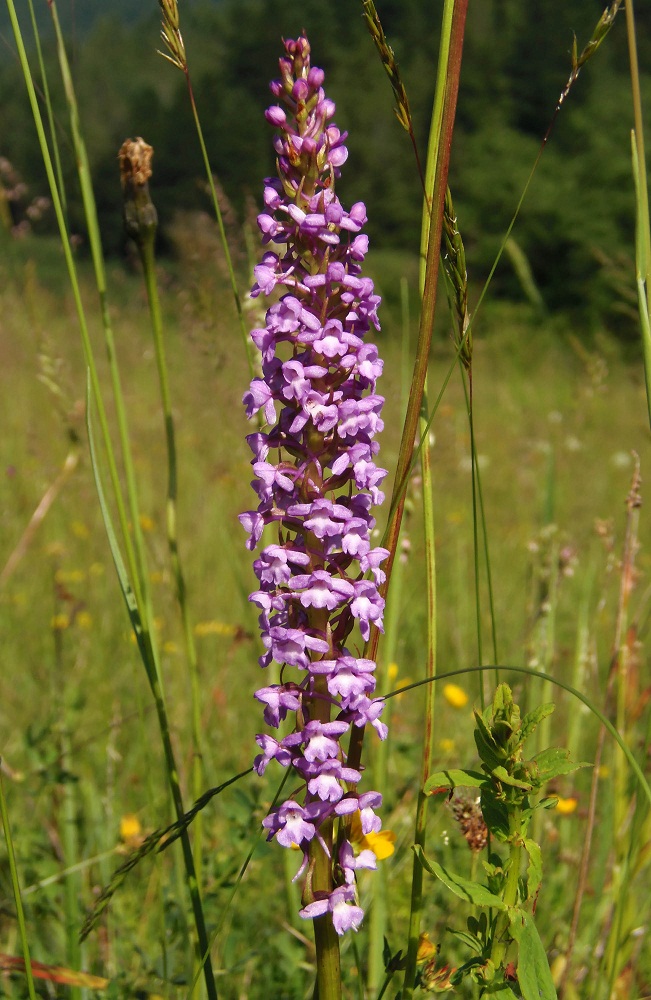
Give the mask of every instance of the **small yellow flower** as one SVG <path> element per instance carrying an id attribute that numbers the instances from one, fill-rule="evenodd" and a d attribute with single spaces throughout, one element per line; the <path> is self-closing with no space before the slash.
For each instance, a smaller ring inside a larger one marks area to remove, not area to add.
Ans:
<path id="1" fill-rule="evenodd" d="M 364 836 L 360 844 L 360 849 L 369 849 L 374 852 L 378 861 L 383 860 L 389 857 L 394 853 L 395 849 L 396 834 L 390 830 L 384 830 L 377 833 L 372 832 Z"/>
<path id="2" fill-rule="evenodd" d="M 439 741 L 439 749 L 445 754 L 452 754 L 455 749 L 455 741 L 450 738 L 444 738 Z"/>
<path id="3" fill-rule="evenodd" d="M 228 637 L 236 634 L 237 628 L 233 625 L 215 620 L 210 620 L 197 623 L 194 628 L 195 635 L 202 637 L 211 635 L 226 636 Z"/>
<path id="4" fill-rule="evenodd" d="M 57 570 L 55 574 L 55 582 L 62 584 L 69 584 L 80 583 L 84 581 L 86 577 L 85 571 L 80 569 L 74 569 L 72 570 Z"/>
<path id="5" fill-rule="evenodd" d="M 135 814 L 126 814 L 121 817 L 120 822 L 119 831 L 120 839 L 126 844 L 133 846 L 137 844 L 141 838 L 142 832 L 141 824 L 138 818 Z"/>
<path id="6" fill-rule="evenodd" d="M 52 630 L 57 631 L 62 631 L 66 629 L 70 626 L 70 617 L 65 613 L 59 613 L 53 616 L 50 623 Z"/>
<path id="7" fill-rule="evenodd" d="M 608 765 L 604 764 L 599 766 L 597 771 L 597 775 L 599 779 L 607 779 L 610 775 L 610 769 Z"/>
<path id="8" fill-rule="evenodd" d="M 399 670 L 397 663 L 393 662 L 389 664 L 387 670 L 387 674 L 388 680 L 392 683 L 396 680 Z"/>
<path id="9" fill-rule="evenodd" d="M 90 538 L 90 531 L 87 525 L 83 522 L 75 519 L 71 524 L 71 531 L 74 536 L 83 540 Z"/>
<path id="10" fill-rule="evenodd" d="M 578 799 L 572 796 L 567 798 L 559 797 L 555 809 L 561 815 L 570 815 L 574 813 L 578 806 Z"/>
<path id="11" fill-rule="evenodd" d="M 422 933 L 419 938 L 416 962 L 421 963 L 430 960 L 438 954 L 439 948 L 431 942 L 428 933 Z"/>
<path id="12" fill-rule="evenodd" d="M 149 516 L 145 514 L 141 514 L 139 518 L 140 526 L 143 532 L 148 533 L 153 531 L 155 526 L 153 519 Z"/>
<path id="13" fill-rule="evenodd" d="M 391 856 L 395 850 L 396 834 L 390 830 L 364 835 L 362 830 L 360 813 L 357 811 L 352 814 L 349 836 L 351 844 L 358 850 L 370 849 L 374 852 L 378 860 L 383 860 Z"/>
<path id="14" fill-rule="evenodd" d="M 452 707 L 460 709 L 466 706 L 468 702 L 468 696 L 464 689 L 455 684 L 449 683 L 444 686 L 443 691 L 443 695 L 445 699 Z"/>
<path id="15" fill-rule="evenodd" d="M 83 630 L 89 630 L 92 626 L 92 616 L 88 611 L 82 610 L 76 616 L 75 621 L 79 628 Z"/>
<path id="16" fill-rule="evenodd" d="M 166 640 L 163 644 L 163 651 L 170 655 L 174 655 L 178 654 L 179 650 L 178 644 L 172 640 Z"/>

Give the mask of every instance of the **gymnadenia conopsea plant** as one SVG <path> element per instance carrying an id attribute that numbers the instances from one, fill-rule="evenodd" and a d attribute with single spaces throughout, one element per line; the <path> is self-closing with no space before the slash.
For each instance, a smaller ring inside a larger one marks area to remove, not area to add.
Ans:
<path id="1" fill-rule="evenodd" d="M 266 529 L 265 544 L 253 566 L 260 586 L 249 598 L 259 606 L 264 668 L 277 663 L 280 682 L 259 689 L 254 696 L 264 705 L 264 722 L 277 730 L 290 714 L 293 725 L 287 735 L 258 734 L 255 767 L 261 776 L 272 760 L 291 770 L 292 795 L 263 819 L 270 839 L 303 852 L 297 878 L 303 877 L 301 916 L 314 919 L 326 935 L 358 928 L 363 916 L 356 892 L 356 869 L 376 867 L 376 854 L 350 832 L 359 823 L 365 837 L 380 830 L 380 793 L 357 790 L 362 774 L 347 764 L 344 742 L 353 727 L 371 724 L 384 739 L 381 699 L 374 699 L 375 663 L 353 652 L 362 643 L 348 638 L 356 627 L 366 641 L 372 624 L 382 629 L 383 601 L 377 589 L 384 579 L 385 549 L 371 546 L 372 506 L 383 501 L 380 485 L 387 472 L 376 465 L 383 398 L 374 391 L 383 367 L 375 345 L 363 341 L 371 326 L 379 328 L 373 282 L 360 274 L 369 239 L 362 233 L 367 213 L 361 201 L 345 211 L 335 194 L 335 182 L 347 157 L 346 136 L 332 122 L 336 105 L 323 94 L 324 71 L 310 65 L 310 46 L 306 37 L 286 41 L 278 79 L 270 84 L 276 102 L 265 114 L 276 130 L 277 177 L 265 179 L 264 210 L 257 220 L 267 249 L 256 269 L 252 296 L 272 297 L 263 327 L 250 333 L 261 355 L 262 377 L 254 378 L 244 397 L 248 418 L 265 416 L 261 428 L 248 435 L 259 507 L 240 516 L 254 550 Z"/>

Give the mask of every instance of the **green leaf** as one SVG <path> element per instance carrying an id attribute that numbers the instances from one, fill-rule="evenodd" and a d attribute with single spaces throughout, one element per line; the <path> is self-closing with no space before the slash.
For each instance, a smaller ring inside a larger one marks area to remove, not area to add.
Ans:
<path id="1" fill-rule="evenodd" d="M 486 906 L 505 911 L 506 906 L 500 897 L 493 894 L 484 886 L 466 879 L 449 871 L 434 861 L 429 862 L 426 858 L 420 845 L 414 845 L 413 849 L 423 867 L 431 874 L 438 878 L 458 897 L 477 906 Z"/>
<path id="2" fill-rule="evenodd" d="M 524 847 L 527 853 L 529 862 L 527 868 L 527 899 L 534 900 L 541 886 L 543 870 L 542 865 L 542 853 L 539 844 L 535 841 L 526 837 L 524 843 Z"/>
<path id="3" fill-rule="evenodd" d="M 482 949 L 482 945 L 473 934 L 448 927 L 446 929 L 451 935 L 471 949 L 475 953 L 480 954 Z"/>
<path id="4" fill-rule="evenodd" d="M 549 748 L 534 756 L 533 761 L 537 765 L 540 781 L 548 781 L 557 776 L 570 773 L 580 768 L 591 766 L 590 762 L 583 762 L 575 763 L 569 759 L 569 751 L 563 748 Z"/>
<path id="5" fill-rule="evenodd" d="M 526 714 L 522 721 L 519 734 L 520 740 L 522 744 L 531 736 L 541 721 L 553 713 L 556 706 L 552 703 L 547 703 Z"/>
<path id="6" fill-rule="evenodd" d="M 508 811 L 503 803 L 497 801 L 491 790 L 482 789 L 481 796 L 481 806 L 484 819 L 492 835 L 502 842 L 506 842 L 510 835 Z"/>
<path id="7" fill-rule="evenodd" d="M 424 789 L 425 794 L 434 794 L 438 789 L 445 788 L 453 789 L 459 787 L 465 787 L 478 788 L 487 782 L 486 776 L 478 772 L 468 770 L 456 769 L 449 769 L 434 773 L 430 776 L 425 784 Z"/>
<path id="8" fill-rule="evenodd" d="M 493 769 L 492 776 L 502 783 L 528 791 L 532 789 L 531 783 L 525 782 L 517 779 L 508 773 L 504 767 L 501 765 Z"/>
<path id="9" fill-rule="evenodd" d="M 498 754 L 497 748 L 490 731 L 479 712 L 475 712 L 475 717 L 476 727 L 473 733 L 479 756 L 482 761 L 491 772 L 494 767 L 501 765 L 505 758 L 503 754 Z"/>
<path id="10" fill-rule="evenodd" d="M 518 998 L 506 983 L 499 983 L 497 984 L 492 984 L 484 990 L 484 995 L 489 995 L 493 997 L 497 997 L 501 1000 L 518 1000 Z"/>
<path id="11" fill-rule="evenodd" d="M 511 935 L 518 943 L 518 981 L 524 1000 L 558 1000 L 545 950 L 532 916 L 520 908 L 509 913 Z"/>

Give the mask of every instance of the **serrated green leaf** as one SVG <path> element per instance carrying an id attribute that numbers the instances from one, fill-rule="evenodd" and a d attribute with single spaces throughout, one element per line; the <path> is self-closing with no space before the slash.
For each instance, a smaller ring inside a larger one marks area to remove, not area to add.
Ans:
<path id="1" fill-rule="evenodd" d="M 482 786 L 487 780 L 486 776 L 478 772 L 460 769 L 450 769 L 440 771 L 430 775 L 423 789 L 425 794 L 431 794 L 439 788 L 448 788 L 453 789 L 459 787 L 472 787 L 477 788 Z"/>
<path id="2" fill-rule="evenodd" d="M 556 706 L 552 703 L 547 703 L 526 714 L 522 721 L 519 734 L 521 743 L 524 743 L 532 734 L 540 723 L 543 720 L 554 712 Z"/>
<path id="3" fill-rule="evenodd" d="M 438 878 L 459 898 L 478 906 L 487 906 L 502 910 L 506 909 L 506 906 L 500 897 L 493 894 L 483 885 L 473 882 L 447 870 L 436 862 L 427 860 L 420 845 L 414 845 L 413 849 L 423 867 L 431 874 Z"/>
<path id="4" fill-rule="evenodd" d="M 545 950 L 533 918 L 525 911 L 518 909 L 509 913 L 511 935 L 518 943 L 518 981 L 524 1000 L 558 1000 Z"/>
<path id="5" fill-rule="evenodd" d="M 539 777 L 541 781 L 548 781 L 557 776 L 571 773 L 579 768 L 591 766 L 590 762 L 581 762 L 575 763 L 569 759 L 569 751 L 563 748 L 549 748 L 534 756 L 533 761 L 536 765 L 539 773 Z"/>

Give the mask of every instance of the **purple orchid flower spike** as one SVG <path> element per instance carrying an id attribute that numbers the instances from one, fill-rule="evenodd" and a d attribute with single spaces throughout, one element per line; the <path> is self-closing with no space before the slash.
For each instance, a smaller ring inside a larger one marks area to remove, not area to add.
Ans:
<path id="1" fill-rule="evenodd" d="M 261 752 L 254 765 L 260 775 L 273 760 L 294 770 L 300 791 L 264 819 L 269 838 L 304 852 L 299 876 L 307 869 L 301 915 L 312 919 L 329 913 L 338 934 L 358 928 L 363 916 L 356 894 L 355 870 L 375 868 L 375 857 L 367 848 L 356 858 L 347 835 L 352 813 L 359 810 L 365 832 L 380 829 L 378 792 L 356 793 L 361 774 L 347 765 L 344 743 L 352 728 L 370 722 L 383 739 L 387 729 L 380 721 L 383 702 L 375 698 L 375 662 L 355 655 L 345 644 L 355 626 L 366 641 L 372 624 L 381 630 L 384 604 L 378 592 L 388 551 L 371 546 L 372 506 L 384 500 L 380 486 L 387 472 L 375 464 L 383 398 L 374 391 L 383 367 L 375 345 L 363 341 L 371 327 L 379 328 L 373 283 L 360 272 L 369 241 L 361 231 L 366 221 L 366 206 L 357 202 L 348 212 L 336 197 L 335 184 L 347 156 L 344 134 L 332 123 L 335 107 L 323 92 L 324 71 L 310 65 L 310 43 L 303 37 L 285 42 L 286 55 L 280 59 L 280 79 L 270 85 L 277 102 L 265 115 L 276 131 L 277 177 L 265 179 L 263 213 L 257 218 L 265 250 L 256 269 L 252 297 L 273 297 L 265 316 L 265 328 L 252 330 L 251 337 L 260 352 L 262 377 L 254 378 L 244 398 L 247 415 L 267 422 L 249 438 L 258 508 L 240 515 L 252 550 L 261 542 L 265 528 L 274 532 L 253 565 L 260 586 L 250 598 L 261 609 L 262 665 L 279 664 L 281 683 L 262 687 L 255 696 L 264 706 L 264 721 L 275 730 L 293 718 L 293 729 L 282 740 L 263 734 L 256 736 Z M 330 874 L 323 885 L 314 876 L 316 851 L 327 855 Z"/>

